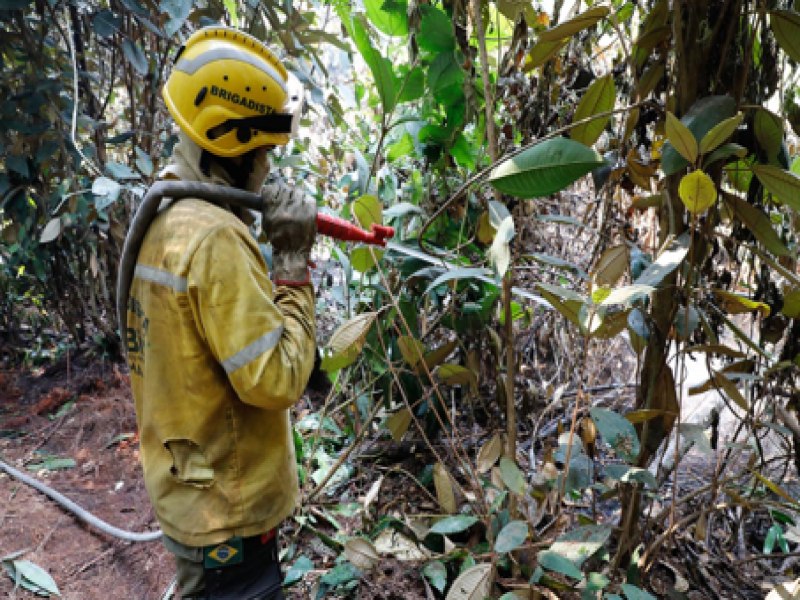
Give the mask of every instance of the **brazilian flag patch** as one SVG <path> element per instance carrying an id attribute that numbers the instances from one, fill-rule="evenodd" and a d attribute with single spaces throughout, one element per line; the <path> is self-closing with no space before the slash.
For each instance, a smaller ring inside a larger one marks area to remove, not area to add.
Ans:
<path id="1" fill-rule="evenodd" d="M 236 537 L 214 546 L 208 546 L 204 548 L 204 567 L 209 569 L 226 567 L 241 563 L 244 557 L 242 538 Z"/>

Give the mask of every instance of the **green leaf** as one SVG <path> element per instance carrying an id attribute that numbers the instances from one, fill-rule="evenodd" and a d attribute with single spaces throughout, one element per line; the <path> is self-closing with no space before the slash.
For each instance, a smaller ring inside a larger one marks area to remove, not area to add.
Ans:
<path id="1" fill-rule="evenodd" d="M 320 577 L 320 582 L 331 587 L 336 587 L 359 579 L 361 575 L 360 571 L 355 566 L 348 562 L 343 562 L 338 565 Z"/>
<path id="2" fill-rule="evenodd" d="M 115 179 L 120 180 L 132 180 L 141 179 L 140 175 L 124 164 L 112 161 L 109 161 L 105 166 L 106 171 Z"/>
<path id="3" fill-rule="evenodd" d="M 539 40 L 530 51 L 525 63 L 524 70 L 529 71 L 544 64 L 549 60 L 568 43 L 568 39 L 561 39 L 550 42 L 546 42 Z"/>
<path id="4" fill-rule="evenodd" d="M 800 318 L 800 288 L 784 290 L 783 305 L 781 312 L 788 317 L 795 319 Z"/>
<path id="5" fill-rule="evenodd" d="M 425 91 L 425 77 L 424 72 L 419 66 L 405 72 L 402 68 L 398 79 L 398 86 L 400 90 L 400 95 L 397 102 L 407 102 L 416 100 L 422 97 Z"/>
<path id="6" fill-rule="evenodd" d="M 25 156 L 14 154 L 6 156 L 6 166 L 8 170 L 16 172 L 24 178 L 29 178 L 30 174 L 27 160 Z"/>
<path id="7" fill-rule="evenodd" d="M 350 256 L 350 260 L 352 268 L 362 273 L 365 273 L 374 268 L 384 255 L 384 250 L 368 245 L 363 245 L 352 249 Z"/>
<path id="8" fill-rule="evenodd" d="M 412 336 L 404 335 L 397 338 L 397 343 L 403 358 L 409 366 L 413 368 L 423 359 L 425 352 L 425 347 L 421 342 Z"/>
<path id="9" fill-rule="evenodd" d="M 550 284 L 540 283 L 536 285 L 537 291 L 561 314 L 576 326 L 581 327 L 581 309 L 585 306 L 586 300 L 573 291 L 557 286 Z"/>
<path id="10" fill-rule="evenodd" d="M 11 578 L 21 586 L 37 595 L 48 596 L 52 595 L 61 596 L 59 589 L 55 582 L 48 572 L 38 565 L 28 560 L 3 560 L 3 565 Z"/>
<path id="11" fill-rule="evenodd" d="M 139 75 L 147 75 L 149 68 L 147 59 L 141 48 L 138 44 L 129 39 L 125 39 L 122 43 L 123 54 L 127 60 Z"/>
<path id="12" fill-rule="evenodd" d="M 577 580 L 583 579 L 583 574 L 579 568 L 571 561 L 567 558 L 551 550 L 545 550 L 538 553 L 539 565 L 551 571 L 557 572 Z"/>
<path id="13" fill-rule="evenodd" d="M 322 361 L 321 365 L 322 369 L 330 372 L 338 370 L 354 362 L 362 350 L 368 331 L 378 314 L 377 312 L 366 312 L 354 317 L 337 328 L 331 336 L 326 348 L 328 354 Z"/>
<path id="14" fill-rule="evenodd" d="M 608 111 L 614 108 L 616 97 L 616 90 L 612 73 L 593 81 L 580 101 L 573 117 L 574 122 Z M 572 128 L 570 134 L 571 139 L 591 147 L 598 140 L 611 116 L 604 116 Z"/>
<path id="15" fill-rule="evenodd" d="M 394 109 L 397 97 L 397 80 L 392 68 L 392 62 L 375 49 L 370 39 L 365 19 L 362 15 L 352 17 L 350 31 L 356 46 L 373 75 L 384 112 L 389 113 Z"/>
<path id="16" fill-rule="evenodd" d="M 800 211 L 800 177 L 796 174 L 771 165 L 752 165 L 751 169 L 767 190 L 780 201 L 797 211 Z"/>
<path id="17" fill-rule="evenodd" d="M 784 138 L 784 123 L 782 118 L 768 110 L 763 108 L 758 108 L 755 112 L 753 125 L 755 135 L 759 145 L 766 155 L 769 163 L 779 166 L 778 156 L 781 150 Z"/>
<path id="18" fill-rule="evenodd" d="M 668 111 L 666 117 L 666 132 L 668 140 L 683 158 L 690 163 L 694 163 L 698 155 L 698 145 L 697 140 L 692 132 L 680 121 L 672 113 Z"/>
<path id="19" fill-rule="evenodd" d="M 507 159 L 494 168 L 489 179 L 492 185 L 501 192 L 523 198 L 530 198 L 546 196 L 564 189 L 579 178 L 605 163 L 597 152 L 578 142 L 560 137 L 548 140 L 524 151 L 511 159 Z"/>
<path id="20" fill-rule="evenodd" d="M 193 0 L 161 0 L 160 5 L 161 12 L 165 12 L 170 16 L 164 27 L 165 33 L 168 37 L 172 37 L 183 25 L 190 14 L 194 4 Z"/>
<path id="21" fill-rule="evenodd" d="M 733 117 L 729 118 L 714 126 L 708 133 L 704 135 L 700 142 L 699 151 L 702 155 L 714 150 L 722 144 L 727 141 L 740 125 L 744 117 L 743 113 L 739 113 Z"/>
<path id="22" fill-rule="evenodd" d="M 373 223 L 381 224 L 383 220 L 382 212 L 383 208 L 381 201 L 374 195 L 365 194 L 355 200 L 352 207 L 352 211 L 358 222 L 361 227 L 368 230 Z"/>
<path id="23" fill-rule="evenodd" d="M 420 48 L 432 53 L 439 53 L 455 50 L 455 36 L 450 18 L 441 10 L 433 6 L 426 4 L 420 4 L 419 8 L 421 15 L 419 30 L 416 39 Z"/>
<path id="24" fill-rule="evenodd" d="M 122 22 L 121 18 L 109 10 L 102 10 L 97 12 L 92 19 L 92 24 L 97 35 L 103 38 L 111 38 L 119 29 Z"/>
<path id="25" fill-rule="evenodd" d="M 723 193 L 723 200 L 737 218 L 753 233 L 758 241 L 770 252 L 776 256 L 788 256 L 790 252 L 784 244 L 773 227 L 770 219 L 763 211 L 736 195 L 728 193 Z"/>
<path id="26" fill-rule="evenodd" d="M 740 158 L 744 158 L 748 152 L 746 148 L 736 143 L 728 143 L 722 145 L 714 151 L 706 158 L 704 162 L 706 165 L 710 165 L 720 160 L 726 160 L 733 156 Z"/>
<path id="27" fill-rule="evenodd" d="M 505 456 L 501 458 L 499 466 L 501 478 L 504 484 L 513 492 L 519 495 L 523 494 L 525 490 L 525 478 L 518 466 L 514 461 Z"/>
<path id="28" fill-rule="evenodd" d="M 499 553 L 505 553 L 513 551 L 523 545 L 527 538 L 529 531 L 527 522 L 517 520 L 510 522 L 501 529 L 495 541 L 494 550 Z"/>
<path id="29" fill-rule="evenodd" d="M 609 525 L 592 525 L 580 526 L 561 535 L 550 547 L 550 551 L 569 559 L 579 568 L 584 561 L 597 552 L 605 544 L 614 529 Z"/>
<path id="30" fill-rule="evenodd" d="M 389 161 L 395 161 L 402 157 L 409 156 L 414 152 L 414 146 L 413 139 L 409 133 L 405 133 L 401 139 L 393 143 L 388 146 L 386 156 Z M 388 218 L 390 208 L 386 213 Z"/>
<path id="31" fill-rule="evenodd" d="M 407 2 L 404 0 L 364 0 L 364 5 L 368 18 L 377 29 L 388 36 L 402 36 L 408 34 Z"/>
<path id="32" fill-rule="evenodd" d="M 436 522 L 430 529 L 430 533 L 445 535 L 448 535 L 464 531 L 479 521 L 476 517 L 467 515 L 457 515 L 453 516 L 447 517 Z"/>
<path id="33" fill-rule="evenodd" d="M 492 273 L 488 269 L 482 268 L 465 267 L 463 268 L 458 268 L 447 271 L 438 277 L 428 286 L 423 295 L 427 294 L 432 290 L 449 281 L 455 280 L 475 278 L 478 277 L 484 277 Z"/>
<path id="34" fill-rule="evenodd" d="M 477 385 L 477 375 L 469 369 L 460 365 L 454 364 L 442 364 L 437 370 L 437 376 L 442 382 L 448 385 L 471 385 L 474 389 Z"/>
<path id="35" fill-rule="evenodd" d="M 783 50 L 796 62 L 800 63 L 800 14 L 794 11 L 786 10 L 769 11 L 770 19 L 770 24 L 776 39 Z"/>
<path id="36" fill-rule="evenodd" d="M 554 27 L 540 34 L 539 41 L 552 42 L 564 39 L 572 36 L 594 25 L 609 14 L 610 8 L 606 6 L 596 6 Z"/>
<path id="37" fill-rule="evenodd" d="M 679 186 L 679 196 L 682 201 L 690 213 L 701 213 L 705 211 L 713 205 L 717 198 L 717 192 L 716 187 L 710 177 L 702 171 L 697 170 L 682 176 Z"/>
<path id="38" fill-rule="evenodd" d="M 70 469 L 76 467 L 76 461 L 70 458 L 48 457 L 40 462 L 27 465 L 26 468 L 31 471 L 35 471 L 46 470 L 50 471 Z"/>
<path id="39" fill-rule="evenodd" d="M 615 449 L 617 454 L 629 462 L 634 462 L 638 456 L 640 449 L 639 441 L 636 431 L 631 423 L 621 415 L 610 410 L 597 407 L 593 407 L 589 410 L 591 418 L 604 440 Z"/>
<path id="40" fill-rule="evenodd" d="M 463 87 L 464 73 L 457 61 L 452 51 L 446 51 L 436 56 L 427 72 L 428 86 L 436 101 L 446 106 L 452 106 L 463 101 L 464 97 Z"/>
<path id="41" fill-rule="evenodd" d="M 282 584 L 284 586 L 290 586 L 299 581 L 309 572 L 314 568 L 314 564 L 310 559 L 303 555 L 302 554 L 288 570 Z"/>
<path id="42" fill-rule="evenodd" d="M 696 139 L 702 139 L 712 128 L 726 119 L 733 117 L 736 113 L 736 104 L 733 98 L 729 96 L 711 96 L 698 100 L 681 119 L 681 123 L 686 126 Z M 667 142 L 663 149 L 661 162 L 663 171 L 667 176 L 676 173 L 687 166 L 688 161 L 678 153 L 671 143 Z"/>
<path id="43" fill-rule="evenodd" d="M 223 4 L 225 9 L 228 14 L 231 25 L 236 29 L 239 25 L 239 20 L 238 15 L 237 4 L 236 0 L 223 0 Z"/>
<path id="44" fill-rule="evenodd" d="M 439 591 L 443 593 L 447 583 L 447 570 L 445 566 L 442 562 L 437 560 L 429 563 L 424 566 L 422 571 L 424 576 L 430 581 L 431 585 Z"/>

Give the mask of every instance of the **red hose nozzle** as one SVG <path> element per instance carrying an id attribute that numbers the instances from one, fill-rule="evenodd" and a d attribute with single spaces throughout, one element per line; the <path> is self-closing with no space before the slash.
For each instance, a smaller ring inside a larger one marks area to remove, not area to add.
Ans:
<path id="1" fill-rule="evenodd" d="M 377 224 L 372 224 L 369 232 L 341 218 L 326 214 L 319 213 L 317 216 L 317 233 L 343 241 L 355 241 L 380 246 L 385 246 L 387 239 L 394 237 L 394 228 Z"/>

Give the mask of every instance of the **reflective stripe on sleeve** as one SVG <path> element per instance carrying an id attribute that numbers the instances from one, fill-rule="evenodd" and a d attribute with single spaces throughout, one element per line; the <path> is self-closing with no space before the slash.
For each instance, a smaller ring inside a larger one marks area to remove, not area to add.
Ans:
<path id="1" fill-rule="evenodd" d="M 140 279 L 168 287 L 172 288 L 177 292 L 186 292 L 188 288 L 187 279 L 164 270 L 153 267 L 142 265 L 137 265 L 135 269 L 134 276 Z"/>
<path id="2" fill-rule="evenodd" d="M 244 366 L 265 352 L 275 347 L 280 339 L 284 329 L 282 325 L 265 334 L 232 356 L 222 362 L 223 369 L 229 374 Z"/>

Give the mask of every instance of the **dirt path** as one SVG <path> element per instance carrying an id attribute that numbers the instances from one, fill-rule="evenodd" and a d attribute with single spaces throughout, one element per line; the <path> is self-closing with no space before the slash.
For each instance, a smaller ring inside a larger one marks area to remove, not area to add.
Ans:
<path id="1" fill-rule="evenodd" d="M 157 527 L 142 484 L 134 435 L 135 423 L 127 394 L 127 380 L 115 368 L 109 368 L 105 372 L 83 373 L 65 380 L 65 386 L 49 387 L 64 374 L 55 373 L 36 382 L 8 377 L 0 397 L 0 456 L 12 466 L 37 478 L 113 525 L 132 531 L 147 531 Z M 117 598 L 145 599 L 159 598 L 170 582 L 173 572 L 170 558 L 159 542 L 139 543 L 126 542 L 88 528 L 40 493 L 2 474 L 0 478 L 0 545 L 2 556 L 22 551 L 21 559 L 32 561 L 48 571 L 67 600 L 85 600 Z M 0 578 L 0 597 L 33 598 L 37 596 L 22 589 L 15 590 L 13 582 L 4 572 Z M 74 467 L 52 470 L 46 468 L 57 466 L 54 460 L 72 460 Z"/>

